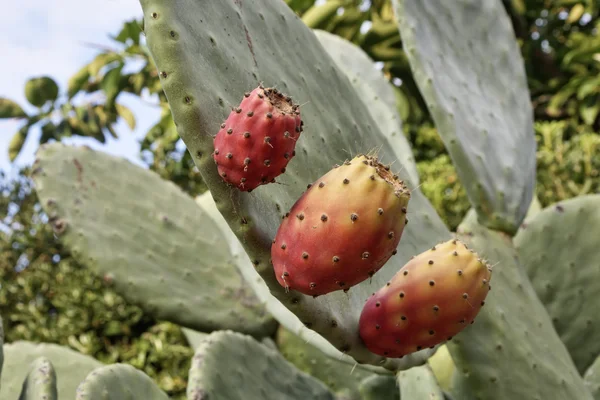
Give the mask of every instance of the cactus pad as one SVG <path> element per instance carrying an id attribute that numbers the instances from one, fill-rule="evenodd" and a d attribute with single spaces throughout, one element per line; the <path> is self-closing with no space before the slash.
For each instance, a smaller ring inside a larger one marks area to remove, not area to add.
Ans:
<path id="1" fill-rule="evenodd" d="M 452 158 L 462 182 L 482 224 L 493 229 L 514 233 L 525 216 L 533 195 L 535 180 L 536 146 L 533 125 L 533 115 L 522 57 L 508 16 L 500 0 L 465 0 L 456 2 L 393 0 L 404 47 L 416 81 L 432 115 L 438 130 Z"/>
<path id="2" fill-rule="evenodd" d="M 23 386 L 23 383 L 30 371 L 32 363 L 42 357 L 50 361 L 57 377 L 57 391 L 59 399 L 73 399 L 77 388 L 89 372 L 103 365 L 100 361 L 60 345 L 44 343 L 40 344 L 24 341 L 18 341 L 4 345 L 5 363 L 1 380 L 0 399 L 18 399 Z"/>
<path id="3" fill-rule="evenodd" d="M 228 331 L 212 332 L 196 351 L 189 374 L 187 393 L 188 399 L 221 399 L 276 400 L 284 399 L 295 400 L 313 399 L 318 400 L 334 400 L 334 396 L 322 382 L 298 370 L 281 356 L 279 352 L 264 345 L 245 335 Z"/>
<path id="4" fill-rule="evenodd" d="M 281 326 L 278 331 L 276 340 L 279 350 L 284 357 L 302 371 L 320 380 L 324 383 L 335 393 L 339 396 L 349 400 L 361 400 L 361 395 L 359 387 L 362 382 L 372 376 L 381 376 L 383 380 L 388 379 L 395 383 L 394 375 L 379 375 L 354 365 L 340 361 L 328 356 L 308 342 Z M 393 396 L 380 397 L 381 400 L 394 400 Z"/>
<path id="5" fill-rule="evenodd" d="M 594 194 L 570 199 L 548 207 L 531 218 L 526 219 L 515 238 L 515 244 L 521 261 L 538 295 L 551 317 L 555 328 L 568 349 L 580 373 L 584 373 L 600 353 L 600 343 L 597 339 L 600 335 L 600 321 L 597 310 L 600 306 L 600 248 L 597 241 L 600 236 L 600 195 Z"/>
<path id="6" fill-rule="evenodd" d="M 586 386 L 589 390 L 593 396 L 594 400 L 600 400 L 600 355 L 594 362 L 587 370 L 584 375 L 584 381 Z"/>
<path id="7" fill-rule="evenodd" d="M 488 400 L 521 399 L 573 399 L 590 400 L 590 396 L 567 350 L 554 329 L 544 306 L 538 298 L 524 270 L 518 263 L 517 255 L 510 238 L 505 234 L 490 230 L 478 224 L 475 212 L 470 212 L 458 228 L 459 237 L 494 267 L 490 293 L 474 324 L 467 327 L 447 345 L 456 366 L 456 378 L 461 380 L 458 385 L 453 383 L 453 393 L 457 399 L 484 399 Z"/>
<path id="8" fill-rule="evenodd" d="M 398 378 L 400 389 L 400 395 L 401 399 L 414 400 L 422 399 L 433 400 L 444 400 L 444 395 L 442 390 L 437 383 L 436 378 L 432 371 L 428 365 L 423 365 L 399 372 Z"/>
<path id="9" fill-rule="evenodd" d="M 42 356 L 35 360 L 30 366 L 30 370 L 23 384 L 22 390 L 18 400 L 58 400 L 57 385 L 57 376 L 51 361 L 45 357 Z"/>
<path id="10" fill-rule="evenodd" d="M 277 282 L 270 261 L 270 247 L 282 217 L 300 196 L 305 187 L 330 170 L 333 165 L 376 148 L 383 163 L 394 162 L 396 157 L 387 140 L 347 78 L 328 55 L 313 34 L 284 2 L 277 0 L 224 0 L 216 2 L 169 2 L 161 0 L 141 0 L 144 16 L 144 27 L 150 51 L 155 62 L 179 132 L 210 190 L 218 208 L 244 247 L 255 267 L 275 297 L 291 310 L 311 329 L 322 335 L 339 350 L 350 355 L 360 362 L 378 365 L 393 369 L 424 361 L 427 351 L 398 361 L 371 354 L 360 341 L 357 324 L 362 304 L 375 288 L 380 287 L 413 254 L 430 246 L 432 242 L 447 238 L 447 230 L 426 199 L 417 191 L 413 191 L 411 202 L 415 211 L 408 218 L 417 225 L 412 232 L 404 232 L 397 258 L 389 261 L 375 276 L 351 289 L 349 293 L 329 293 L 326 298 L 318 299 L 292 291 L 288 292 Z M 250 193 L 240 192 L 227 186 L 219 176 L 211 155 L 214 150 L 212 137 L 241 95 L 261 81 L 265 85 L 291 94 L 300 105 L 305 128 L 296 146 L 296 156 L 279 180 L 279 184 L 263 185 Z"/>
<path id="11" fill-rule="evenodd" d="M 337 35 L 321 30 L 315 30 L 314 32 L 322 45 L 335 62 L 337 66 L 347 77 L 363 102 L 365 108 L 369 110 L 399 161 L 399 165 L 394 165 L 395 169 L 400 171 L 400 175 L 413 187 L 419 186 L 419 178 L 414 156 L 408 140 L 403 133 L 401 119 L 396 106 L 396 95 L 393 88 L 382 72 L 374 68 L 374 62 L 360 47 Z"/>
<path id="12" fill-rule="evenodd" d="M 162 180 L 157 174 L 134 165 L 126 160 L 83 147 L 72 147 L 58 144 L 40 147 L 32 174 L 41 203 L 60 238 L 78 260 L 98 273 L 129 301 L 138 304 L 157 318 L 167 320 L 197 330 L 233 329 L 257 336 L 270 335 L 276 328 L 275 322 L 245 283 L 229 257 L 226 242 L 215 240 L 216 225 L 196 204 L 193 200 L 172 183 Z"/>
<path id="13" fill-rule="evenodd" d="M 150 400 L 168 400 L 169 398 L 152 380 L 152 379 L 141 371 L 128 364 L 112 364 L 93 370 L 78 387 L 76 400 L 135 400 L 139 399 Z"/>

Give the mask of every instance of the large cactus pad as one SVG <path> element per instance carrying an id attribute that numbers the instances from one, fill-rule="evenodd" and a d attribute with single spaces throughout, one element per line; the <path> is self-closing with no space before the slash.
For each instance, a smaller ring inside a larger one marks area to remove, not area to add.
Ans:
<path id="1" fill-rule="evenodd" d="M 283 358 L 279 352 L 262 344 L 247 336 L 229 331 L 220 331 L 211 333 L 197 348 L 190 371 L 187 391 L 188 399 L 235 399 L 258 400 L 278 400 L 282 399 L 297 400 L 313 399 L 318 400 L 334 400 L 334 396 L 322 382 L 298 370 Z"/>
<path id="2" fill-rule="evenodd" d="M 397 256 L 373 277 L 350 290 L 349 294 L 333 293 L 316 299 L 293 292 L 287 292 L 277 283 L 270 262 L 270 247 L 282 217 L 309 184 L 330 170 L 335 163 L 340 163 L 356 154 L 377 148 L 383 162 L 394 162 L 397 158 L 387 139 L 348 79 L 319 43 L 313 32 L 307 28 L 285 3 L 279 0 L 224 0 L 216 2 L 190 1 L 141 0 L 144 16 L 144 27 L 150 51 L 155 61 L 179 132 L 210 190 L 220 211 L 225 217 L 273 294 L 311 328 L 325 337 L 340 350 L 353 356 L 357 361 L 397 368 L 424 361 L 428 351 L 398 360 L 386 360 L 369 352 L 359 339 L 357 326 L 362 304 L 375 289 L 380 287 L 413 255 L 432 245 L 436 241 L 447 238 L 448 232 L 426 199 L 418 191 L 414 192 L 409 209 L 409 218 L 416 228 L 405 230 Z M 277 183 L 259 187 L 251 193 L 242 193 L 227 186 L 218 175 L 211 154 L 214 150 L 212 137 L 232 108 L 238 105 L 244 93 L 256 87 L 261 80 L 266 86 L 274 86 L 293 97 L 300 105 L 305 128 L 296 146 L 297 154 Z M 407 177 L 402 158 L 393 165 L 401 177 Z"/>
<path id="3" fill-rule="evenodd" d="M 435 1 L 431 0 L 393 0 L 404 47 L 417 83 L 456 167 L 457 171 L 482 224 L 493 229 L 514 233 L 525 216 L 533 195 L 535 180 L 535 138 L 533 128 L 533 115 L 523 61 L 509 18 L 500 0 Z"/>
<path id="4" fill-rule="evenodd" d="M 126 160 L 86 148 L 53 144 L 42 147 L 38 152 L 32 176 L 42 205 L 61 240 L 71 251 L 74 257 L 113 284 L 115 289 L 128 300 L 137 304 L 160 319 L 168 320 L 193 329 L 204 331 L 231 329 L 258 336 L 268 335 L 275 331 L 275 322 L 245 283 L 230 257 L 227 243 L 215 234 L 218 226 L 196 204 L 193 199 L 172 183 L 162 180 L 157 174 L 134 165 Z"/>
<path id="5" fill-rule="evenodd" d="M 538 295 L 551 317 L 555 328 L 568 349 L 580 373 L 584 373 L 600 353 L 600 320 L 597 315 L 600 304 L 600 249 L 599 243 L 600 233 L 600 194 L 582 196 L 561 202 L 547 208 L 525 221 L 515 238 L 515 244 L 521 261 Z"/>
<path id="6" fill-rule="evenodd" d="M 474 213 L 469 213 L 458 229 L 459 237 L 494 267 L 490 284 L 491 290 L 484 305 L 474 322 L 448 343 L 448 348 L 456 365 L 456 380 L 463 380 L 452 388 L 458 399 L 477 399 L 494 400 L 517 399 L 574 399 L 589 400 L 590 396 L 567 350 L 554 329 L 551 320 L 528 279 L 524 270 L 518 263 L 518 257 L 509 237 L 505 234 L 490 230 L 478 224 Z"/>

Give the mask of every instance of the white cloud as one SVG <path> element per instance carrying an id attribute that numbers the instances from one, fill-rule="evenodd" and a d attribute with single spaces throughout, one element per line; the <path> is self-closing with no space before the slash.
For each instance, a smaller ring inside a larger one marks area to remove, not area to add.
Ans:
<path id="1" fill-rule="evenodd" d="M 142 17 L 142 10 L 138 0 L 106 0 L 92 4 L 86 1 L 74 0 L 28 0 L 3 3 L 3 22 L 0 26 L 0 47 L 3 53 L 2 72 L 0 76 L 0 96 L 10 98 L 17 101 L 22 105 L 26 104 L 23 91 L 25 82 L 33 76 L 48 75 L 55 79 L 61 88 L 65 89 L 68 78 L 96 55 L 98 51 L 84 44 L 91 43 L 111 46 L 111 40 L 108 35 L 117 33 L 125 20 Z M 135 138 L 141 136 L 158 117 L 156 110 L 136 102 L 128 101 L 127 105 L 134 109 L 139 125 L 134 135 L 123 124 L 119 124 L 118 131 L 122 139 L 118 141 L 112 141 L 102 149 L 114 154 L 127 155 L 129 159 L 137 157 L 138 148 Z M 14 121 L 0 120 L 0 169 L 8 169 L 9 164 L 7 154 L 8 143 L 18 128 L 18 123 Z M 18 164 L 23 165 L 31 162 L 38 134 L 35 134 L 28 142 L 22 156 L 18 157 Z"/>

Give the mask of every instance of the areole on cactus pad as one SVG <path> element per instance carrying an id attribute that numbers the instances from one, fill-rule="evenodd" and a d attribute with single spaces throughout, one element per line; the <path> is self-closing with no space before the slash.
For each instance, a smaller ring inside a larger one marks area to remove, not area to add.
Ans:
<path id="1" fill-rule="evenodd" d="M 359 155 L 353 159 L 335 167 L 312 184 L 284 217 L 271 248 L 272 260 L 278 282 L 285 288 L 316 296 L 339 290 L 344 291 L 374 275 L 395 253 L 407 221 L 406 215 L 410 192 L 402 180 L 373 156 Z"/>
<path id="2" fill-rule="evenodd" d="M 239 106 L 233 109 L 225 122 L 220 125 L 220 129 L 214 139 L 214 148 L 213 157 L 218 168 L 219 175 L 228 183 L 242 191 L 250 191 L 263 184 L 273 182 L 275 178 L 285 172 L 286 166 L 295 155 L 295 145 L 302 131 L 303 123 L 300 116 L 299 106 L 293 103 L 291 97 L 287 96 L 273 88 L 265 88 L 261 85 L 249 93 L 245 93 L 242 101 Z"/>
<path id="3" fill-rule="evenodd" d="M 431 347 L 450 339 L 471 323 L 479 312 L 490 289 L 491 267 L 463 243 L 455 239 L 435 246 L 411 259 L 391 280 L 367 301 L 362 311 L 359 323 L 360 335 L 368 348 L 374 353 L 390 357 L 401 357 L 424 348 Z"/>

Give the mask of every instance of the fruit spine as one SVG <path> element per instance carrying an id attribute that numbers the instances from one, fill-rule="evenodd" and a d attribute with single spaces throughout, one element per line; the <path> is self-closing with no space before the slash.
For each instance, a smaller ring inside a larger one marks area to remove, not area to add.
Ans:
<path id="1" fill-rule="evenodd" d="M 240 190 L 249 192 L 261 185 L 273 182 L 275 178 L 285 172 L 286 167 L 295 154 L 296 143 L 303 129 L 303 123 L 300 116 L 299 106 L 294 104 L 291 98 L 272 88 L 265 88 L 261 85 L 249 93 L 246 93 L 240 105 L 232 110 L 226 121 L 221 124 L 220 129 L 214 139 L 214 148 L 213 157 L 220 175 L 225 182 L 236 187 Z"/>
<path id="2" fill-rule="evenodd" d="M 272 245 L 271 256 L 278 282 L 285 288 L 316 296 L 339 290 L 346 290 L 374 275 L 396 251 L 407 220 L 406 216 L 410 193 L 402 181 L 374 157 L 361 155 L 334 168 L 311 185 L 284 217 Z"/>
<path id="3" fill-rule="evenodd" d="M 491 267 L 463 243 L 456 239 L 438 245 L 414 257 L 383 287 L 366 301 L 359 322 L 359 330 L 361 338 L 370 351 L 376 354 L 388 357 L 399 357 L 428 347 L 432 347 L 451 338 L 472 323 L 481 308 L 490 289 Z"/>

